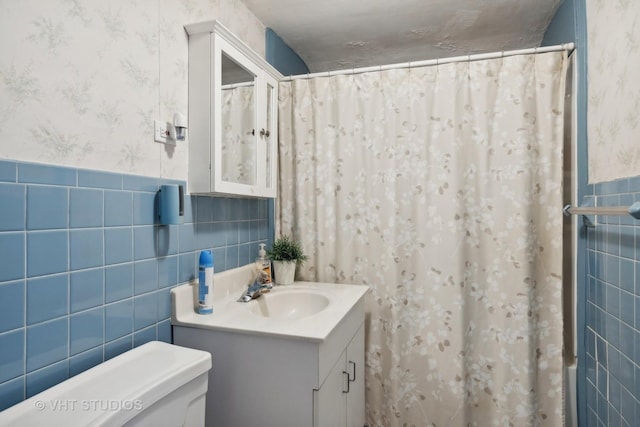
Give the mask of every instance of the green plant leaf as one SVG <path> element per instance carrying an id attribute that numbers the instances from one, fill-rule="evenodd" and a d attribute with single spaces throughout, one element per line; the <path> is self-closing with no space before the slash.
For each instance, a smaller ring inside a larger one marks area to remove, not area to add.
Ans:
<path id="1" fill-rule="evenodd" d="M 267 250 L 267 253 L 270 258 L 275 261 L 295 261 L 300 264 L 306 260 L 307 258 L 303 251 L 299 242 L 285 235 L 275 240 L 271 248 Z"/>

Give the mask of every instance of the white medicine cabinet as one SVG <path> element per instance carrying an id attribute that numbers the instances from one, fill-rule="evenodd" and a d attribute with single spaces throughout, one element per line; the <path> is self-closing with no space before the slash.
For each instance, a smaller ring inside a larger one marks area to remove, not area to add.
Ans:
<path id="1" fill-rule="evenodd" d="M 209 21 L 185 26 L 189 39 L 189 168 L 188 180 L 189 192 L 193 194 L 213 194 L 275 198 L 277 193 L 277 116 L 278 82 L 283 76 L 262 58 L 217 21 Z"/>

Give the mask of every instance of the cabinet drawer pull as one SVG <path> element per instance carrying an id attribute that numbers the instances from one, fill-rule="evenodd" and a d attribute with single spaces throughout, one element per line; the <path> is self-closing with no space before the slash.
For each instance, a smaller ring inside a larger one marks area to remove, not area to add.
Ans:
<path id="1" fill-rule="evenodd" d="M 270 136 L 270 132 L 268 130 L 262 129 L 261 128 L 260 135 L 262 137 L 268 137 Z"/>
<path id="2" fill-rule="evenodd" d="M 347 362 L 351 365 L 353 365 L 353 378 L 350 377 L 350 374 L 348 374 L 348 380 L 351 381 L 355 381 L 356 379 L 356 363 L 352 361 Z"/>
<path id="3" fill-rule="evenodd" d="M 341 372 L 346 375 L 347 380 L 346 382 L 347 386 L 347 390 L 346 391 L 343 389 L 342 393 L 349 393 L 350 389 L 350 377 L 348 372 L 346 371 Z"/>

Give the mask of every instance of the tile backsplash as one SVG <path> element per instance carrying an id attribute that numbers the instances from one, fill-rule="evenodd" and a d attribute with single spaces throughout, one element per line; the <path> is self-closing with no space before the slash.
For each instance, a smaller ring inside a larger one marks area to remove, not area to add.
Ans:
<path id="1" fill-rule="evenodd" d="M 259 243 L 266 242 L 269 231 L 267 200 L 195 196 L 185 196 L 185 225 L 158 225 L 154 208 L 156 193 L 162 184 L 183 182 L 123 174 L 0 160 L 0 410 L 12 405 L 93 366 L 150 340 L 171 341 L 169 292 L 172 287 L 195 277 L 199 250 L 212 249 L 216 272 L 253 262 Z"/>

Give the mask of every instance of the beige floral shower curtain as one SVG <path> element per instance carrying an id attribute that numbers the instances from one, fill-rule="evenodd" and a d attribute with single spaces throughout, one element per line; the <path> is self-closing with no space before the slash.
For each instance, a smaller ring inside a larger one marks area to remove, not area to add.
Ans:
<path id="1" fill-rule="evenodd" d="M 280 195 L 276 207 L 278 232 L 299 238 L 309 258 L 298 273 L 298 279 L 370 285 L 367 304 L 366 379 L 367 423 L 371 426 L 562 426 L 561 208 L 563 104 L 566 52 L 557 52 L 427 67 L 295 80 L 280 85 Z"/>

